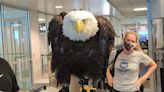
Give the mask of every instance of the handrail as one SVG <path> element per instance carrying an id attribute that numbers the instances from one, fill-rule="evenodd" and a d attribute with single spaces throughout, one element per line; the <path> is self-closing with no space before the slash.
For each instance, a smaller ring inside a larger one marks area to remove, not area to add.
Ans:
<path id="1" fill-rule="evenodd" d="M 10 63 L 12 64 L 16 64 L 25 63 L 29 61 L 30 63 L 32 60 L 33 59 L 28 59 L 26 60 L 20 60 L 12 62 Z"/>
<path id="2" fill-rule="evenodd" d="M 157 61 L 161 61 L 163 58 L 164 50 L 156 49 L 155 51 L 156 55 L 156 59 Z"/>
<path id="3" fill-rule="evenodd" d="M 28 55 L 30 53 L 6 53 L 7 55 L 11 55 L 22 54 L 27 54 Z"/>
<path id="4" fill-rule="evenodd" d="M 41 54 L 41 56 L 51 56 L 51 54 Z"/>
<path id="5" fill-rule="evenodd" d="M 157 49 L 155 50 L 156 54 L 157 52 L 162 53 L 164 53 L 164 50 Z"/>
<path id="6" fill-rule="evenodd" d="M 31 65 L 32 59 L 31 58 L 23 59 L 20 58 L 17 60 L 9 63 L 12 65 L 13 65 L 14 72 L 16 75 L 18 83 L 20 83 L 20 87 L 24 90 L 30 90 L 32 87 L 32 74 L 31 69 L 32 69 Z M 27 85 L 28 83 L 28 87 Z"/>

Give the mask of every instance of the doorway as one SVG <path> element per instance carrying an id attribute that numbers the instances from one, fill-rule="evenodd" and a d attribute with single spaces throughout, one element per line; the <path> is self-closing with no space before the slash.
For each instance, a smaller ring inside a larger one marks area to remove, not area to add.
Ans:
<path id="1" fill-rule="evenodd" d="M 15 74 L 19 85 L 21 89 L 29 90 L 32 86 L 31 84 L 32 79 L 31 74 L 31 59 L 29 34 L 28 11 L 23 10 L 19 10 L 14 8 L 4 7 L 6 6 L 1 5 L 0 12 L 0 50 L 0 57 L 1 57 L 7 60 L 11 66 Z"/>

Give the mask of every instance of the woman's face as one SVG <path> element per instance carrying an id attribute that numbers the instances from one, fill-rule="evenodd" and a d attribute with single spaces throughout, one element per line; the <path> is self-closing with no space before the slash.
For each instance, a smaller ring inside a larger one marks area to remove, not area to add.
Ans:
<path id="1" fill-rule="evenodd" d="M 132 34 L 128 34 L 124 40 L 127 42 L 137 43 L 136 38 L 136 36 Z"/>
<path id="2" fill-rule="evenodd" d="M 125 37 L 124 42 L 124 46 L 126 50 L 130 51 L 134 50 L 135 47 L 137 43 L 137 40 L 135 39 L 137 39 L 135 35 L 131 34 L 129 34 Z"/>

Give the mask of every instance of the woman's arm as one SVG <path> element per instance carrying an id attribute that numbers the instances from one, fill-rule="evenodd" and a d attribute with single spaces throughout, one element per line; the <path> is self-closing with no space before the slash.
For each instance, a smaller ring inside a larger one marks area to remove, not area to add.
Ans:
<path id="1" fill-rule="evenodd" d="M 113 85 L 113 78 L 110 72 L 110 67 L 113 65 L 110 65 L 107 67 L 106 74 L 108 82 L 108 85 L 112 87 Z"/>
<path id="2" fill-rule="evenodd" d="M 137 88 L 139 88 L 151 75 L 156 69 L 157 68 L 157 64 L 152 60 L 152 62 L 151 60 L 148 66 L 148 71 L 141 77 L 140 77 L 136 83 Z"/>

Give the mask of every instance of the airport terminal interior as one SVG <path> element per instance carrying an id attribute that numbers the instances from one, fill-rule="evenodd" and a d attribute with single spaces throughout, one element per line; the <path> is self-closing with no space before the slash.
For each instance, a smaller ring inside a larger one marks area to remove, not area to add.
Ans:
<path id="1" fill-rule="evenodd" d="M 138 33 L 140 37 L 140 44 L 145 54 L 149 55 L 158 64 L 158 68 L 144 84 L 144 92 L 164 92 L 164 9 L 164 0 L 0 0 L 0 57 L 5 59 L 9 62 L 16 76 L 17 81 L 20 87 L 22 92 L 58 92 L 61 86 L 57 87 L 56 84 L 55 73 L 51 73 L 51 66 L 52 50 L 50 45 L 48 45 L 48 38 L 47 36 L 49 23 L 54 16 L 58 15 L 62 12 L 67 12 L 78 10 L 85 10 L 90 12 L 95 15 L 102 16 L 108 19 L 112 24 L 116 34 L 115 39 L 115 46 L 119 46 L 122 42 L 123 37 L 125 32 L 129 31 L 133 31 Z M 71 86 L 73 90 L 70 92 L 78 92 L 79 88 L 76 87 L 78 83 L 76 80 L 76 76 L 71 76 Z M 111 92 L 106 90 L 96 91 L 99 92 Z"/>

